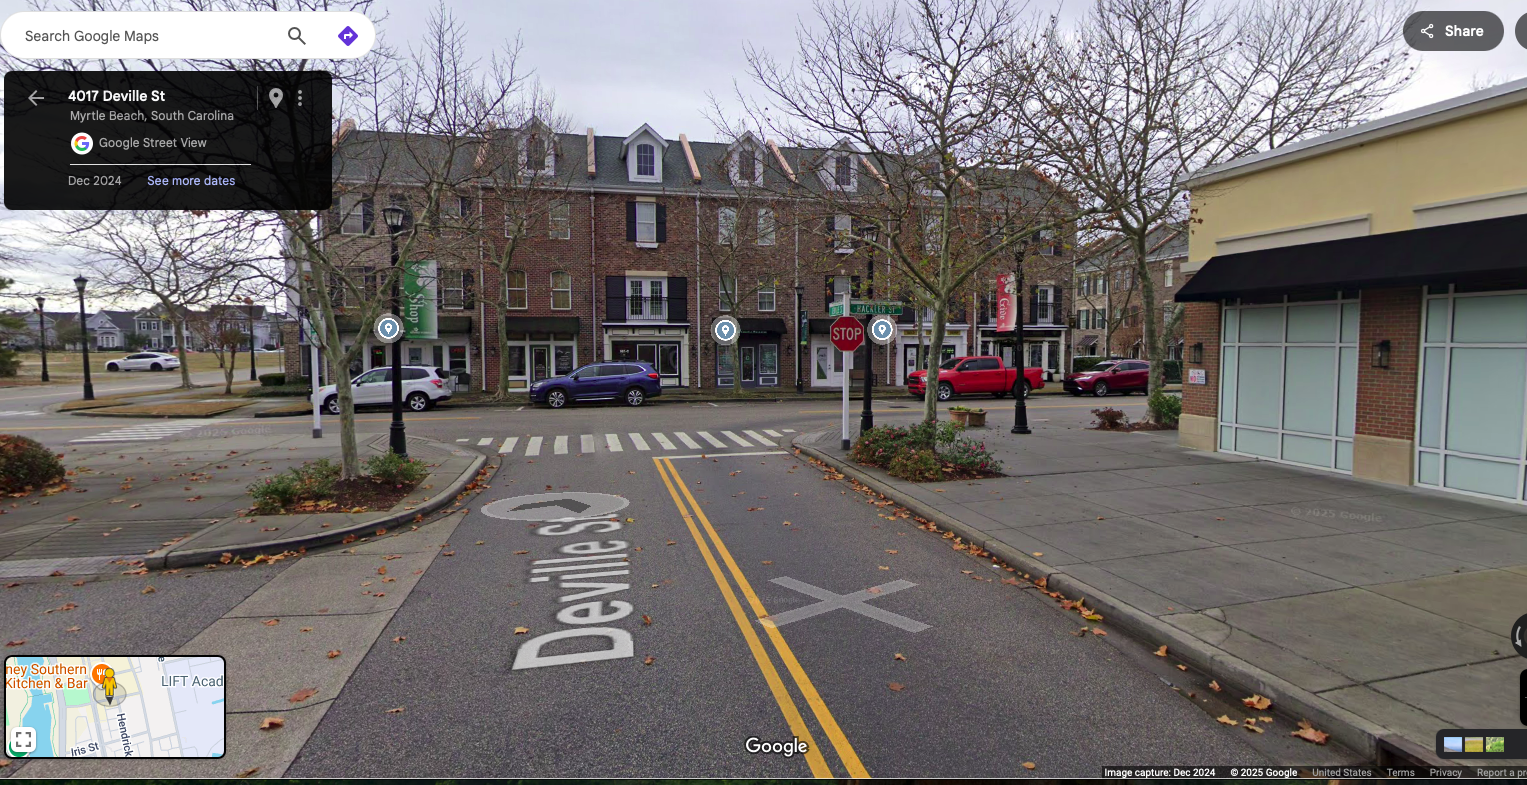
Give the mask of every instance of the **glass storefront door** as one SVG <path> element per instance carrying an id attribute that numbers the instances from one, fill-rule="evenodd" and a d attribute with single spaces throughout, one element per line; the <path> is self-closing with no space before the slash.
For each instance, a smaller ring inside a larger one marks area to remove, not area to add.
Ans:
<path id="1" fill-rule="evenodd" d="M 543 345 L 531 347 L 532 382 L 550 378 L 550 347 Z"/>

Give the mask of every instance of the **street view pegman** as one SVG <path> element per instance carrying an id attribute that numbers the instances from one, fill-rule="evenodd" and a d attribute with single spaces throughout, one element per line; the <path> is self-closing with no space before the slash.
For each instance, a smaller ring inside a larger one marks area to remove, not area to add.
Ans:
<path id="1" fill-rule="evenodd" d="M 36 780 L 373 779 L 1256 779 L 1520 778 L 1527 755 L 1527 195 L 1527 8 L 1421 0 L 795 0 L 759 5 L 356 0 L 9 0 L 0 27 L 6 137 L 0 239 L 0 640 L 4 645 L 4 775 Z"/>

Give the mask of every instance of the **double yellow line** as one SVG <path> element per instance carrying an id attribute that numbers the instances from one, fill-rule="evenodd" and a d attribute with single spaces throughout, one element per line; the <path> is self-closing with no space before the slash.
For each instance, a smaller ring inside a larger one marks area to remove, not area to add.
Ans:
<path id="1" fill-rule="evenodd" d="M 654 462 L 680 514 L 687 526 L 750 649 L 753 656 L 793 734 L 808 744 L 806 757 L 815 778 L 830 778 L 834 776 L 792 696 L 789 692 L 727 576 L 728 572 L 746 600 L 754 618 L 763 620 L 769 615 L 733 557 L 669 459 L 654 457 Z M 816 689 L 777 628 L 765 621 L 760 625 L 766 631 L 774 651 L 789 673 L 850 777 L 856 779 L 868 779 L 869 775 Z M 717 559 L 717 553 L 728 570 L 724 573 Z"/>

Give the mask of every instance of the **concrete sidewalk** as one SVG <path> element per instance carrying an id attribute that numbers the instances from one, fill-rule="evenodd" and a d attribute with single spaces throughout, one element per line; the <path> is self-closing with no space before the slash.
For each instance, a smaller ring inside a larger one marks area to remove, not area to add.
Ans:
<path id="1" fill-rule="evenodd" d="M 1008 478 L 915 485 L 845 459 L 837 430 L 801 436 L 797 445 L 921 515 L 979 544 L 1072 599 L 1083 597 L 1112 624 L 1235 687 L 1273 697 L 1276 709 L 1306 717 L 1347 745 L 1378 759 L 1397 754 L 1432 762 L 1437 730 L 1510 728 L 1518 726 L 1517 678 L 1527 663 L 1516 656 L 1508 637 L 1511 624 L 1527 607 L 1527 508 L 1417 490 L 1240 457 L 1179 449 L 1175 432 L 1120 433 L 1038 425 L 1031 436 L 1011 436 L 1007 422 L 970 433 L 1003 460 Z"/>
<path id="2" fill-rule="evenodd" d="M 184 438 L 162 441 L 71 445 L 63 454 L 71 489 L 48 497 L 37 494 L 0 503 L 0 578 L 47 576 L 57 571 L 73 575 L 206 563 L 230 552 L 237 556 L 308 548 L 414 519 L 451 502 L 486 462 L 483 454 L 421 439 L 409 439 L 410 455 L 431 464 L 431 475 L 393 509 L 366 512 L 254 516 L 241 514 L 252 504 L 246 486 L 308 461 L 339 456 L 337 433 L 316 440 L 307 435 L 279 435 L 260 425 L 210 422 Z M 386 434 L 361 438 L 362 458 L 387 451 Z"/>

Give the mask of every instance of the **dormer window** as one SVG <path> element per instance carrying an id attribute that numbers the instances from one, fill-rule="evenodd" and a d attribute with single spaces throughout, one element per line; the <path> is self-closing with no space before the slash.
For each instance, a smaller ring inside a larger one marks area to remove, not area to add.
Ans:
<path id="1" fill-rule="evenodd" d="M 755 154 L 750 150 L 744 150 L 737 153 L 737 169 L 738 181 L 749 183 L 756 181 L 757 169 L 757 162 Z"/>
<path id="2" fill-rule="evenodd" d="M 636 153 L 637 157 L 636 168 L 636 175 L 642 177 L 656 177 L 656 157 L 654 145 L 645 143 L 637 145 Z"/>
<path id="3" fill-rule="evenodd" d="M 850 157 L 845 155 L 840 155 L 835 158 L 834 167 L 834 184 L 845 189 L 852 184 L 852 163 Z"/>
<path id="4" fill-rule="evenodd" d="M 857 186 L 857 167 L 854 154 L 849 152 L 830 153 L 822 163 L 820 171 L 820 175 L 825 185 L 830 189 L 844 191 L 855 191 Z"/>
<path id="5" fill-rule="evenodd" d="M 539 133 L 533 133 L 525 138 L 523 168 L 529 174 L 551 174 L 555 169 L 555 154 L 548 143 L 548 139 Z"/>

